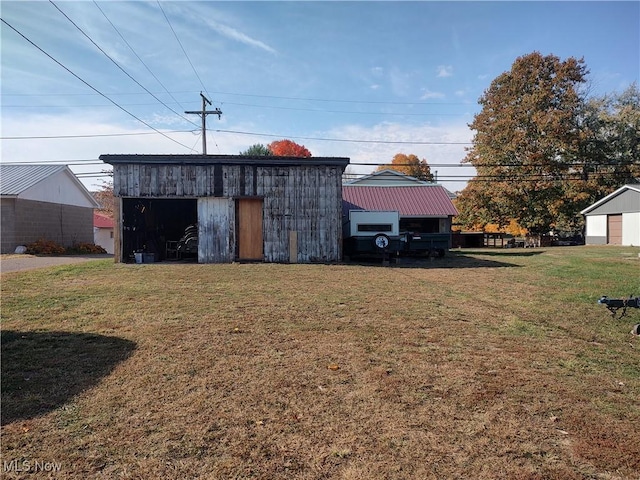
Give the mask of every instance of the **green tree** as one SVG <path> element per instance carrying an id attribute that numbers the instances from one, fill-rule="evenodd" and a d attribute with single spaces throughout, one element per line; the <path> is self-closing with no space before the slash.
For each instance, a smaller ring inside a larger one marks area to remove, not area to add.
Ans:
<path id="1" fill-rule="evenodd" d="M 247 156 L 272 156 L 273 154 L 270 149 L 262 144 L 254 144 L 246 150 L 240 153 L 240 155 Z"/>
<path id="2" fill-rule="evenodd" d="M 635 82 L 620 94 L 613 94 L 591 99 L 586 103 L 580 121 L 580 128 L 583 134 L 583 142 L 580 149 L 579 158 L 582 162 L 582 177 L 606 189 L 616 188 L 625 183 L 632 183 L 640 174 L 640 90 Z"/>
<path id="3" fill-rule="evenodd" d="M 579 90 L 588 72 L 582 59 L 570 58 L 564 61 L 553 55 L 544 56 L 535 52 L 517 59 L 510 70 L 497 77 L 479 100 L 482 109 L 469 126 L 476 131 L 472 147 L 463 161 L 476 167 L 478 185 L 460 200 L 474 206 L 486 216 L 492 216 L 494 222 L 505 226 L 508 219 L 513 219 L 534 234 L 541 234 L 551 229 L 566 206 L 565 189 L 567 176 L 572 173 L 571 162 L 578 157 L 581 143 L 581 131 L 576 127 L 585 102 Z"/>
<path id="4" fill-rule="evenodd" d="M 585 221 L 579 212 L 595 201 L 607 195 L 624 184 L 637 182 L 640 176 L 640 92 L 635 82 L 620 94 L 613 94 L 592 98 L 585 102 L 577 126 L 581 136 L 577 154 L 571 167 L 570 181 L 565 184 L 564 201 L 558 211 L 556 227 L 562 230 L 579 229 Z"/>
<path id="5" fill-rule="evenodd" d="M 487 225 L 492 223 L 502 227 L 507 226 L 510 222 L 510 218 L 504 213 L 506 209 L 499 203 L 499 199 L 494 198 L 490 184 L 486 181 L 476 179 L 469 182 L 466 187 L 456 198 L 453 202 L 459 213 L 455 220 L 456 223 L 461 225 L 466 229 L 475 231 L 484 230 Z"/>
<path id="6" fill-rule="evenodd" d="M 425 159 L 419 159 L 416 155 L 412 154 L 406 155 L 407 154 L 398 153 L 393 158 L 391 164 L 383 165 L 379 166 L 375 171 L 381 171 L 387 169 L 391 169 L 424 181 L 433 181 L 434 177 L 431 172 L 430 167 Z"/>

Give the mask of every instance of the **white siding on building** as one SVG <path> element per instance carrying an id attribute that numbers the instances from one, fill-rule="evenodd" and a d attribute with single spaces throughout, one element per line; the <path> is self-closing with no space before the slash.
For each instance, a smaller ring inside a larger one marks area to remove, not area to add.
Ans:
<path id="1" fill-rule="evenodd" d="M 94 244 L 100 246 L 105 249 L 107 253 L 113 255 L 114 253 L 114 230 L 107 228 L 100 228 L 94 227 Z"/>
<path id="2" fill-rule="evenodd" d="M 622 245 L 633 246 L 640 246 L 640 211 L 635 213 L 624 213 L 622 216 Z"/>
<path id="3" fill-rule="evenodd" d="M 593 215 L 587 217 L 586 232 L 586 237 L 607 237 L 607 215 Z"/>
<path id="4" fill-rule="evenodd" d="M 26 200 L 30 200 L 93 208 L 97 205 L 85 190 L 79 186 L 80 182 L 76 179 L 70 171 L 62 170 L 48 177 L 21 193 L 19 197 Z"/>

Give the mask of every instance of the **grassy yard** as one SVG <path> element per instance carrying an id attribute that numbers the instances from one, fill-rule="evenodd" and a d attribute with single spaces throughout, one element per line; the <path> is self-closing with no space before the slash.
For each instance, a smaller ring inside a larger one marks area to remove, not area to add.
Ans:
<path id="1" fill-rule="evenodd" d="M 622 320 L 612 319 L 598 297 L 640 295 L 639 248 L 558 247 L 546 249 L 456 251 L 446 258 L 388 267 L 377 265 L 174 264 L 118 265 L 108 260 L 2 275 L 2 478 L 51 476 L 55 478 L 272 479 L 640 479 L 640 338 L 631 334 L 633 323 L 640 323 L 640 311 L 632 308 Z"/>

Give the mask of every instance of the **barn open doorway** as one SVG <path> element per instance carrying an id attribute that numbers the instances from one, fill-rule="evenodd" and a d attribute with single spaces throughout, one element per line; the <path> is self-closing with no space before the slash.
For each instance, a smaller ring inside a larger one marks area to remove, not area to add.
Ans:
<path id="1" fill-rule="evenodd" d="M 192 245 L 178 254 L 176 247 L 190 227 L 197 226 L 197 199 L 160 199 L 138 198 L 122 198 L 122 262 L 133 262 L 137 251 L 153 254 L 155 261 L 161 261 L 169 259 L 197 260 L 197 241 L 194 249 Z"/>

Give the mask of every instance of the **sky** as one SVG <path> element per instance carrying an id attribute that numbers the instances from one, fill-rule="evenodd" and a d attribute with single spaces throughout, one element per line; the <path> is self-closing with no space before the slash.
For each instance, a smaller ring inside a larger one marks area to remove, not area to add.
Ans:
<path id="1" fill-rule="evenodd" d="M 428 162 L 440 183 L 451 191 L 461 191 L 474 173 L 473 168 L 461 163 L 474 138 L 469 125 L 480 110 L 478 100 L 496 77 L 509 70 L 518 57 L 536 52 L 561 58 L 583 58 L 588 70 L 588 93 L 596 96 L 623 91 L 640 77 L 640 2 L 428 1 L 399 2 L 157 1 L 0 1 L 1 33 L 1 161 L 5 163 L 66 163 L 90 190 L 97 190 L 111 167 L 97 160 L 101 154 L 199 154 L 203 151 L 200 116 L 183 112 L 202 110 L 201 93 L 211 101 L 208 110 L 220 109 L 222 116 L 207 115 L 207 154 L 237 154 L 256 143 L 266 144 L 285 137 L 305 146 L 316 156 L 350 157 L 349 171 L 357 175 L 369 174 L 380 164 L 389 163 L 396 153 L 414 154 Z"/>

